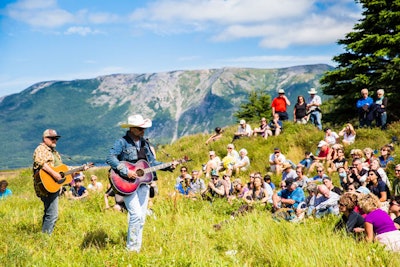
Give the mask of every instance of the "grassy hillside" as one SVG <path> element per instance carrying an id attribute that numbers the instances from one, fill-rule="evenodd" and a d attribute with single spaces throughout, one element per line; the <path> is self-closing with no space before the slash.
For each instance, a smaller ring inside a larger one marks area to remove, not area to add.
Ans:
<path id="1" fill-rule="evenodd" d="M 254 211 L 227 224 L 219 231 L 215 231 L 211 225 L 230 218 L 230 213 L 240 206 L 239 202 L 230 205 L 224 200 L 214 202 L 194 201 L 171 195 L 178 172 L 159 172 L 159 185 L 160 193 L 154 200 L 153 210 L 155 216 L 149 216 L 145 225 L 143 250 L 140 254 L 129 254 L 124 250 L 127 227 L 127 214 L 105 209 L 103 194 L 92 194 L 85 201 L 73 201 L 61 197 L 59 211 L 60 215 L 54 233 L 50 236 L 41 234 L 42 202 L 34 195 L 30 169 L 12 171 L 0 173 L 2 179 L 6 178 L 13 193 L 13 197 L 0 201 L 0 223 L 2 227 L 2 237 L 0 241 L 0 266 L 260 266 L 343 266 L 400 266 L 400 260 L 397 255 L 385 251 L 377 244 L 358 242 L 344 234 L 333 233 L 332 230 L 337 218 L 309 219 L 300 224 L 273 221 L 270 212 L 256 206 Z M 315 151 L 317 142 L 324 136 L 311 125 L 300 126 L 287 123 L 283 135 L 265 140 L 257 138 L 239 140 L 235 143 L 237 150 L 245 146 L 252 161 L 250 170 L 266 172 L 268 156 L 277 145 L 285 155 L 296 163 L 301 159 L 305 150 Z M 226 129 L 223 139 L 207 146 L 204 143 L 208 136 L 201 134 L 182 138 L 172 145 L 159 147 L 157 151 L 159 160 L 167 161 L 187 155 L 193 160 L 187 163 L 189 170 L 199 169 L 208 157 L 207 150 L 214 150 L 222 157 L 226 152 L 226 144 L 230 142 L 236 126 Z M 400 124 L 394 124 L 385 132 L 376 129 L 370 130 L 358 130 L 355 144 L 346 148 L 346 156 L 353 147 L 363 148 L 367 146 L 375 149 L 389 142 L 393 135 L 400 136 Z M 103 184 L 107 185 L 107 168 L 93 168 L 85 172 L 86 176 L 95 173 Z M 247 181 L 248 173 L 243 173 L 241 177 L 243 181 Z M 276 184 L 280 177 L 273 177 Z M 333 176 L 334 180 L 337 185 L 337 176 Z M 393 177 L 392 170 L 388 177 Z"/>

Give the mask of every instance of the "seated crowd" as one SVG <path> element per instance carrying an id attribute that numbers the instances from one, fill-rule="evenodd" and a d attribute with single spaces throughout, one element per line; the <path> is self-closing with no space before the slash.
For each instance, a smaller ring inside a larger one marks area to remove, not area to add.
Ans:
<path id="1" fill-rule="evenodd" d="M 256 203 L 266 206 L 277 220 L 283 219 L 293 222 L 300 222 L 310 217 L 319 218 L 329 215 L 339 217 L 334 231 L 343 231 L 368 241 L 379 241 L 389 250 L 400 251 L 400 214 L 400 164 L 395 165 L 392 155 L 394 148 L 391 144 L 383 145 L 379 152 L 369 147 L 346 150 L 347 145 L 354 143 L 356 135 L 354 128 L 351 124 L 347 124 L 338 134 L 329 128 L 325 128 L 325 137 L 316 144 L 316 154 L 306 151 L 303 159 L 296 164 L 285 156 L 277 146 L 268 157 L 268 173 L 263 176 L 262 172 L 252 170 L 246 148 L 242 148 L 237 152 L 233 143 L 237 139 L 245 136 L 260 135 L 266 139 L 270 134 L 271 128 L 265 118 L 261 118 L 261 126 L 252 130 L 245 121 L 241 121 L 239 129 L 231 143 L 227 145 L 227 154 L 221 158 L 213 151 L 209 152 L 209 159 L 201 171 L 195 170 L 196 178 L 190 178 L 177 180 L 176 189 L 187 197 L 212 201 L 216 198 L 225 199 L 231 204 L 235 201 L 242 201 L 244 206 L 250 206 Z M 279 189 L 270 181 L 273 175 L 280 178 Z M 395 167 L 395 179 L 388 179 L 388 169 Z M 197 180 L 203 186 L 192 190 L 192 185 Z M 247 181 L 243 181 L 243 174 L 251 170 Z M 204 174 L 209 183 L 200 178 Z M 242 135 L 238 135 L 241 127 Z"/>

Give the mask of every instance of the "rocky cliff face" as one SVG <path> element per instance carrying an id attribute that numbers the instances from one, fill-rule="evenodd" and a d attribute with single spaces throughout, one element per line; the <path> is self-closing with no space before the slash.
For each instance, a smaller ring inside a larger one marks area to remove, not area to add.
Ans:
<path id="1" fill-rule="evenodd" d="M 236 123 L 236 119 L 232 115 L 247 98 L 248 93 L 253 90 L 265 90 L 275 97 L 278 89 L 283 88 L 291 101 L 295 103 L 298 94 L 306 95 L 310 87 L 318 87 L 318 82 L 323 73 L 332 68 L 327 65 L 295 66 L 283 69 L 264 69 L 230 68 L 187 71 L 177 71 L 147 74 L 113 74 L 85 80 L 61 81 L 49 81 L 36 84 L 17 94 L 3 98 L 0 103 L 0 136 L 4 143 L 0 159 L 0 168 L 27 166 L 31 163 L 31 157 L 33 150 L 40 140 L 42 131 L 47 128 L 56 128 L 63 136 L 59 149 L 70 156 L 83 160 L 103 160 L 114 139 L 119 137 L 124 133 L 118 126 L 120 122 L 125 121 L 129 114 L 139 113 L 153 120 L 153 127 L 149 129 L 146 135 L 151 139 L 157 140 L 157 144 L 171 142 L 185 135 L 201 132 L 209 132 L 217 126 L 224 126 Z"/>

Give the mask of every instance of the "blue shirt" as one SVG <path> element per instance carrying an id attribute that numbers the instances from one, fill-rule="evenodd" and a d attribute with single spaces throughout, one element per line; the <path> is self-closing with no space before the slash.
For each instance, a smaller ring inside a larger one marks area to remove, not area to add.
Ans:
<path id="1" fill-rule="evenodd" d="M 3 192 L 0 192 L 0 199 L 5 198 L 12 195 L 12 191 L 10 189 L 6 188 L 7 189 Z"/>
<path id="2" fill-rule="evenodd" d="M 365 100 L 364 98 L 358 100 L 356 104 L 357 108 L 361 108 L 365 105 L 370 106 L 373 104 L 373 100 L 372 98 L 368 96 Z"/>
<path id="3" fill-rule="evenodd" d="M 391 161 L 394 161 L 394 158 L 393 157 L 389 155 L 387 159 L 385 160 L 382 156 L 378 156 L 380 157 L 378 158 L 380 163 L 380 165 L 382 168 L 386 168 L 387 164 Z"/>
<path id="4" fill-rule="evenodd" d="M 295 203 L 289 207 L 293 208 L 297 208 L 298 204 L 305 201 L 305 196 L 304 192 L 301 188 L 297 187 L 296 189 L 290 192 L 288 189 L 285 189 L 278 192 L 277 195 L 281 197 L 282 198 L 295 200 Z"/>
<path id="5" fill-rule="evenodd" d="M 189 186 L 185 188 L 182 185 L 182 183 L 180 183 L 174 187 L 178 190 L 178 192 L 184 195 L 188 195 L 191 191 L 191 188 Z"/>
<path id="6" fill-rule="evenodd" d="M 322 177 L 321 177 L 318 175 L 314 176 L 312 180 L 314 181 L 323 182 L 321 181 L 325 178 L 327 178 L 329 177 L 325 174 L 324 173 Z"/>

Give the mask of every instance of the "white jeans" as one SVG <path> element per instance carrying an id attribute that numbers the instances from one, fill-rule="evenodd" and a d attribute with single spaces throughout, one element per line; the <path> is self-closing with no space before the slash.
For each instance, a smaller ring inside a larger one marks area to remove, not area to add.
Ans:
<path id="1" fill-rule="evenodd" d="M 126 246 L 129 251 L 139 252 L 141 248 L 142 242 L 143 229 L 147 212 L 147 209 L 149 197 L 149 185 L 144 184 L 139 186 L 136 191 L 132 194 L 124 197 L 124 201 L 128 212 L 128 225 L 127 244 Z"/>

